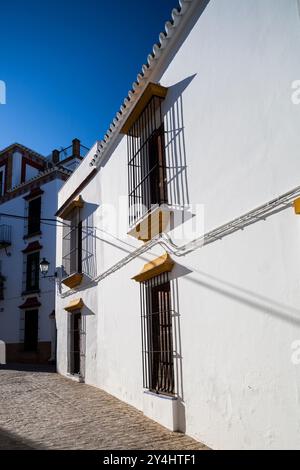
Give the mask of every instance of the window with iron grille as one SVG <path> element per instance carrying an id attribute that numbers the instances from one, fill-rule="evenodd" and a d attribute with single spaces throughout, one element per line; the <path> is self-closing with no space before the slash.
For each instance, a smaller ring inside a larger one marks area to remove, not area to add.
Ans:
<path id="1" fill-rule="evenodd" d="M 33 199 L 28 202 L 27 227 L 27 236 L 29 236 L 40 232 L 41 212 L 41 197 L 36 197 L 38 198 Z"/>
<path id="2" fill-rule="evenodd" d="M 35 252 L 27 255 L 26 260 L 26 292 L 38 291 L 39 289 L 39 270 L 40 254 L 39 252 Z"/>
<path id="3" fill-rule="evenodd" d="M 139 117 L 134 123 L 127 133 L 128 157 L 128 175 L 129 197 L 129 224 L 132 226 L 154 206 L 168 203 L 166 180 L 165 148 L 164 135 L 164 126 L 161 108 L 162 97 L 153 96 Z"/>
<path id="4" fill-rule="evenodd" d="M 78 208 L 75 208 L 70 215 L 68 220 L 64 220 L 63 237 L 63 254 L 62 258 L 63 270 L 63 277 L 67 277 L 75 273 L 82 273 L 82 223 L 80 220 L 80 212 Z"/>
<path id="5" fill-rule="evenodd" d="M 75 375 L 80 375 L 83 379 L 85 375 L 85 361 L 86 339 L 86 331 L 85 318 L 79 310 L 69 314 L 68 323 L 68 369 L 69 373 Z"/>
<path id="6" fill-rule="evenodd" d="M 70 353 L 69 366 L 69 372 L 72 374 L 80 374 L 80 342 L 81 320 L 81 312 L 71 313 L 69 325 L 70 344 L 70 348 L 69 355 Z"/>
<path id="7" fill-rule="evenodd" d="M 173 332 L 172 330 L 173 314 L 171 306 L 171 297 L 170 284 L 167 273 L 165 273 L 141 283 L 141 306 L 142 340 L 143 381 L 143 386 L 148 389 L 157 393 L 174 394 L 174 375 L 173 352 Z"/>

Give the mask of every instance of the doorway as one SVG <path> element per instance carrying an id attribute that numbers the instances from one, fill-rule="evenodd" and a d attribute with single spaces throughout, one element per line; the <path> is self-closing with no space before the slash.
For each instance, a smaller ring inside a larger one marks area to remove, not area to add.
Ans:
<path id="1" fill-rule="evenodd" d="M 84 366 L 84 357 L 83 344 L 84 340 L 83 327 L 83 322 L 82 315 L 80 311 L 72 313 L 70 316 L 69 341 L 70 346 L 69 351 L 69 374 L 80 376 L 82 379 L 84 375 L 83 364 Z"/>
<path id="2" fill-rule="evenodd" d="M 26 310 L 25 313 L 24 337 L 24 350 L 27 352 L 36 352 L 38 344 L 38 310 Z"/>

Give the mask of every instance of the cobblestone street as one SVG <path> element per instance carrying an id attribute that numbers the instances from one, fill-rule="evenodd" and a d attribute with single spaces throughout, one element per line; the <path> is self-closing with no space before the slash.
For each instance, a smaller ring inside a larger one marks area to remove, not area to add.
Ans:
<path id="1" fill-rule="evenodd" d="M 29 367 L 21 368 L 14 366 L 9 369 L 0 366 L 0 449 L 131 449 L 191 450 L 206 449 L 203 445 L 180 433 L 172 433 L 146 417 L 140 412 L 99 389 L 66 379 L 55 373 L 49 368 L 38 370 Z"/>

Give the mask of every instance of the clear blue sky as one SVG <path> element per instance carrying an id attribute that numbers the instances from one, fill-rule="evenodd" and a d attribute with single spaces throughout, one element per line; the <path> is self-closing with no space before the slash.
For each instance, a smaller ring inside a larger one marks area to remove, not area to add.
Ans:
<path id="1" fill-rule="evenodd" d="M 158 42 L 158 35 L 164 28 L 164 22 L 170 19 L 172 8 L 179 6 L 177 0 L 8 0 L 0 5 L 0 80 L 6 81 L 7 93 L 7 105 L 0 105 L 0 149 L 17 141 L 47 156 L 53 148 L 69 146 L 73 137 L 78 137 L 85 145 L 90 146 L 98 139 L 102 138 L 151 50 L 154 42 Z"/>

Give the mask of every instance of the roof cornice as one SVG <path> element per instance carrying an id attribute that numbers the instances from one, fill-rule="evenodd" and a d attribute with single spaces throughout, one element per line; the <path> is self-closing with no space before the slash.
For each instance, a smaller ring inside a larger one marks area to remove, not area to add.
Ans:
<path id="1" fill-rule="evenodd" d="M 11 151 L 16 148 L 20 150 L 24 151 L 42 160 L 43 162 L 47 162 L 47 158 L 37 152 L 21 144 L 17 143 L 14 143 L 1 150 L 0 151 L 0 156 L 1 156 L 6 153 Z"/>
<path id="2" fill-rule="evenodd" d="M 72 173 L 72 171 L 56 166 L 45 170 L 29 180 L 14 187 L 5 193 L 0 199 L 0 204 L 1 204 L 17 197 L 21 196 L 32 189 L 37 187 L 42 184 L 45 184 L 45 182 L 58 178 L 63 179 L 67 179 Z"/>
<path id="3" fill-rule="evenodd" d="M 59 173 L 68 176 L 72 175 L 72 171 L 65 168 L 63 168 L 59 166 L 53 166 L 55 167 L 48 168 L 38 173 L 37 175 L 30 179 L 18 185 L 13 187 L 8 191 L 7 190 L 7 194 L 11 193 L 18 189 L 28 185 L 33 182 L 38 180 L 53 173 Z"/>

